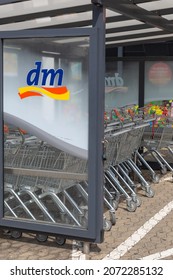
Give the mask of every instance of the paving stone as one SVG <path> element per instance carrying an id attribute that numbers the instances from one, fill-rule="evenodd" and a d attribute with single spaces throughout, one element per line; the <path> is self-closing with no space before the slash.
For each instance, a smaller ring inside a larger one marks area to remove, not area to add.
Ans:
<path id="1" fill-rule="evenodd" d="M 163 251 L 173 247 L 173 211 L 172 211 L 160 221 L 151 219 L 151 218 L 171 201 L 173 200 L 173 184 L 165 181 L 152 186 L 155 191 L 155 196 L 151 198 L 146 197 L 144 192 L 140 189 L 137 190 L 142 200 L 142 205 L 133 213 L 127 211 L 125 201 L 121 201 L 116 212 L 117 219 L 116 223 L 109 232 L 105 232 L 105 241 L 101 244 L 92 244 L 89 259 L 96 260 L 101 260 L 121 244 L 125 242 L 131 235 L 133 235 L 128 244 L 132 248 L 119 258 L 125 260 L 131 259 L 135 260 L 151 254 Z M 67 244 L 61 247 L 57 245 L 53 238 L 49 238 L 45 244 L 39 243 L 35 240 L 35 235 L 24 233 L 21 240 L 13 240 L 7 235 L 5 236 L 0 230 L 0 260 L 6 259 L 11 260 L 16 259 L 28 259 L 26 260 L 43 259 L 58 260 L 63 259 L 63 260 L 72 258 L 72 241 L 67 240 Z M 146 227 L 142 227 L 150 218 L 151 220 Z M 145 235 L 139 242 L 139 235 Z M 148 226 L 152 229 L 146 234 Z M 171 175 L 168 174 L 161 178 L 166 178 Z M 173 259 L 173 256 L 169 256 L 167 259 Z M 157 215 L 156 218 L 160 219 L 161 215 Z M 109 213 L 105 213 L 109 216 Z"/>

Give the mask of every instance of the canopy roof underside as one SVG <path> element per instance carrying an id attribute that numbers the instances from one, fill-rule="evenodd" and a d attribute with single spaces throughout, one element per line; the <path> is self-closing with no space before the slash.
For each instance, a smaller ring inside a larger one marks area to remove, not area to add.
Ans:
<path id="1" fill-rule="evenodd" d="M 93 3 L 105 6 L 106 10 L 106 47 L 115 45 L 119 46 L 159 41 L 160 42 L 173 40 L 173 0 L 91 0 L 31 0 L 0 0 L 0 31 L 6 31 L 30 29 L 47 28 L 87 27 L 92 26 L 92 15 Z"/>

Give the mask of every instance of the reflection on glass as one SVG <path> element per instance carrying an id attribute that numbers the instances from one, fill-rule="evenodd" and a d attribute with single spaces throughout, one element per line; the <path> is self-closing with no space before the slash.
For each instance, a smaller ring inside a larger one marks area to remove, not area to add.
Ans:
<path id="1" fill-rule="evenodd" d="M 5 212 L 5 216 L 10 216 L 16 218 L 30 219 L 34 220 L 65 224 L 70 225 L 83 227 L 87 225 L 87 182 L 87 160 L 81 159 L 53 147 L 22 129 L 17 128 L 12 125 L 6 124 L 4 126 L 4 166 L 5 171 L 4 182 L 5 186 L 4 191 L 5 196 L 4 200 Z"/>
<path id="2" fill-rule="evenodd" d="M 145 64 L 145 87 L 144 85 L 145 93 L 145 103 L 149 103 L 155 101 L 169 100 L 171 99 L 172 101 L 173 93 L 172 95 L 173 79 L 173 62 L 171 61 L 146 61 Z"/>
<path id="3" fill-rule="evenodd" d="M 106 62 L 106 66 L 105 87 L 105 107 L 106 111 L 110 111 L 111 109 L 120 107 L 131 104 L 138 104 L 138 79 L 139 73 L 138 66 L 138 62 L 133 62 L 115 61 L 111 60 Z"/>
<path id="4" fill-rule="evenodd" d="M 70 43 L 62 43 L 61 37 L 57 40 L 48 38 L 50 39 L 31 39 L 5 40 L 4 49 L 4 117 L 8 122 L 24 128 L 31 133 L 41 139 L 46 141 L 52 145 L 83 158 L 88 158 L 88 47 L 80 47 L 80 43 L 81 38 L 75 43 L 75 38 L 71 38 Z M 9 67 L 11 58 L 13 58 L 11 67 Z"/>

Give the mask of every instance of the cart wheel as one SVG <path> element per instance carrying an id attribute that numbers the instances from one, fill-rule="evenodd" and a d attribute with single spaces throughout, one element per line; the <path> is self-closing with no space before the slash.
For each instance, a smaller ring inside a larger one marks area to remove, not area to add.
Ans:
<path id="1" fill-rule="evenodd" d="M 104 231 L 110 231 L 112 227 L 112 225 L 111 221 L 110 221 L 106 219 L 104 219 L 104 222 L 103 227 Z"/>
<path id="2" fill-rule="evenodd" d="M 18 239 L 22 237 L 22 232 L 20 231 L 15 230 L 11 231 L 11 237 L 15 239 Z"/>
<path id="3" fill-rule="evenodd" d="M 116 200 L 113 200 L 112 202 L 112 206 L 116 211 L 118 208 L 118 204 L 120 203 Z"/>
<path id="4" fill-rule="evenodd" d="M 110 220 L 112 225 L 115 225 L 116 223 L 116 217 L 115 212 L 110 211 L 109 213 L 110 215 Z"/>
<path id="5" fill-rule="evenodd" d="M 130 212 L 135 212 L 137 207 L 137 204 L 133 201 L 131 201 L 127 203 L 127 210 Z"/>
<path id="6" fill-rule="evenodd" d="M 163 166 L 160 171 L 161 173 L 161 174 L 165 175 L 167 172 L 167 167 L 165 166 Z"/>
<path id="7" fill-rule="evenodd" d="M 154 191 L 152 188 L 149 188 L 147 192 L 146 190 L 146 193 L 145 193 L 147 197 L 151 198 L 154 197 L 155 192 Z"/>
<path id="8" fill-rule="evenodd" d="M 38 233 L 37 235 L 36 233 L 36 237 L 37 241 L 42 242 L 46 242 L 48 238 L 48 236 L 47 235 Z"/>
<path id="9" fill-rule="evenodd" d="M 66 242 L 66 238 L 58 236 L 56 236 L 56 243 L 61 246 L 63 246 Z"/>
<path id="10" fill-rule="evenodd" d="M 134 201 L 137 207 L 140 207 L 142 203 L 142 202 L 141 198 L 137 197 L 136 196 L 136 200 Z"/>
<path id="11" fill-rule="evenodd" d="M 156 174 L 152 176 L 152 182 L 156 184 L 159 183 L 160 179 L 160 176 L 157 174 Z"/>

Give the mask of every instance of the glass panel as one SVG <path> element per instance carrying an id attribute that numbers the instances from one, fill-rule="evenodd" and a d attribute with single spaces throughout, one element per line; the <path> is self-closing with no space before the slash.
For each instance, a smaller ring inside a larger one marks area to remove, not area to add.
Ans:
<path id="1" fill-rule="evenodd" d="M 172 165 L 172 156 L 171 149 L 167 149 L 168 143 L 172 142 L 173 129 L 172 131 L 173 123 L 173 94 L 172 90 L 173 86 L 173 61 L 146 61 L 145 64 L 145 105 L 147 105 L 148 111 L 151 114 L 155 114 L 156 118 L 152 126 L 153 127 L 148 128 L 145 134 L 144 134 L 147 152 L 146 154 L 146 158 L 148 161 L 157 163 L 158 169 L 160 166 L 161 173 L 165 174 L 166 164 L 171 163 Z M 162 159 L 154 154 L 156 153 L 150 153 L 151 148 L 154 152 L 155 150 L 164 158 L 165 164 Z M 168 169 L 171 168 L 168 164 Z M 151 143 L 151 138 L 153 140 Z"/>
<path id="2" fill-rule="evenodd" d="M 138 104 L 138 78 L 139 80 L 138 62 L 125 62 L 121 61 L 117 62 L 118 61 L 107 61 L 106 64 L 105 90 L 105 101 L 106 111 L 108 111 L 116 107 L 120 107 L 131 104 Z"/>
<path id="3" fill-rule="evenodd" d="M 87 228 L 88 224 L 87 212 L 88 206 L 87 184 L 88 172 L 87 166 L 88 162 L 88 49 L 89 37 L 69 37 L 67 38 L 43 38 L 4 40 L 3 52 L 4 58 L 3 62 L 4 72 L 3 96 L 4 102 L 4 216 L 15 219 L 30 220 L 37 222 L 59 224 L 72 227 Z"/>
<path id="4" fill-rule="evenodd" d="M 160 101 L 169 100 L 173 98 L 172 90 L 173 86 L 173 62 L 171 61 L 149 61 L 145 62 L 145 103 L 148 103 L 154 101 Z"/>

